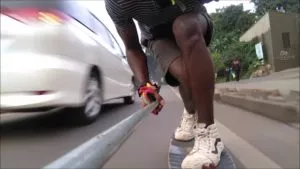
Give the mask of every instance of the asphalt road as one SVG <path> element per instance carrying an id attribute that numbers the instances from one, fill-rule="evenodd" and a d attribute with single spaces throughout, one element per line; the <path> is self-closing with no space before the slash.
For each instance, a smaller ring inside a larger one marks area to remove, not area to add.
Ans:
<path id="1" fill-rule="evenodd" d="M 74 126 L 68 122 L 68 118 L 58 111 L 58 113 L 18 114 L 7 114 L 1 115 L 1 168 L 39 168 L 49 163 L 68 152 L 97 134 L 102 132 L 117 123 L 131 114 L 139 108 L 139 104 L 129 105 L 124 105 L 117 101 L 115 102 L 117 103 L 105 105 L 101 114 L 96 122 L 88 126 L 78 127 Z"/>
<path id="2" fill-rule="evenodd" d="M 139 103 L 131 105 L 124 105 L 116 103 L 105 106 L 103 111 L 96 122 L 88 126 L 80 127 L 75 127 L 67 123 L 69 119 L 60 113 L 27 114 L 23 115 L 16 114 L 12 115 L 1 115 L 1 168 L 40 168 L 76 147 L 85 141 L 99 133 L 107 129 L 131 114 L 139 108 Z M 216 103 L 215 106 L 215 115 L 217 124 L 226 146 L 232 154 L 239 168 L 299 168 L 299 129 L 293 128 L 285 124 L 236 108 Z M 150 115 L 139 125 L 137 129 L 123 145 L 119 151 L 108 161 L 105 168 L 167 168 L 168 149 L 170 138 L 179 122 L 183 107 L 177 91 L 168 87 L 164 87 L 161 92 L 167 102 L 166 106 L 159 116 Z"/>

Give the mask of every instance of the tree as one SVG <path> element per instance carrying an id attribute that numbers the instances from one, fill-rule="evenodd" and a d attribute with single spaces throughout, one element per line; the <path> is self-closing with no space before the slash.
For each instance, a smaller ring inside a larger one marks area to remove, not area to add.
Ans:
<path id="1" fill-rule="evenodd" d="M 232 43 L 229 48 L 222 53 L 223 59 L 224 64 L 228 66 L 231 65 L 231 61 L 235 58 L 239 58 L 241 61 L 241 65 L 244 73 L 245 72 L 246 72 L 251 64 L 257 59 L 255 51 L 255 42 L 245 43 L 247 42 L 241 42 L 235 41 L 237 42 Z"/>
<path id="2" fill-rule="evenodd" d="M 213 53 L 212 54 L 212 59 L 214 63 L 215 70 L 219 70 L 225 68 L 224 62 L 223 59 L 219 53 L 215 52 Z"/>
<path id="3" fill-rule="evenodd" d="M 234 5 L 222 9 L 218 9 L 216 13 L 210 14 L 214 22 L 214 30 L 213 37 L 211 45 L 212 54 L 212 58 L 217 72 L 225 67 L 230 66 L 233 58 L 237 58 L 241 59 L 241 63 L 244 71 L 248 71 L 247 70 L 250 64 L 256 59 L 255 52 L 254 43 L 249 43 L 239 42 L 239 37 L 252 26 L 255 22 L 255 14 L 248 11 L 244 11 L 242 4 L 234 6 Z"/>
<path id="4" fill-rule="evenodd" d="M 234 5 L 224 8 L 220 9 L 215 13 L 211 15 L 213 19 L 214 23 L 213 43 L 212 44 L 211 49 L 216 52 L 221 52 L 228 48 L 231 44 L 232 43 L 238 41 L 241 34 L 243 33 L 253 25 L 255 21 L 255 14 L 251 13 L 248 11 L 243 11 L 243 7 L 242 4 L 234 6 Z"/>
<path id="5" fill-rule="evenodd" d="M 253 2 L 256 8 L 256 14 L 259 16 L 263 16 L 266 12 L 271 11 L 275 11 L 278 6 L 281 5 L 283 6 L 286 12 L 292 13 L 296 13 L 300 14 L 300 5 L 299 0 L 251 0 L 251 2 Z"/>

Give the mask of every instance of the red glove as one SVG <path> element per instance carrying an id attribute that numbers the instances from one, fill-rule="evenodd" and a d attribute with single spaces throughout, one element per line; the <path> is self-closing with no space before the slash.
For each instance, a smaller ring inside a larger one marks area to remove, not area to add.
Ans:
<path id="1" fill-rule="evenodd" d="M 163 99 L 158 93 L 159 92 L 159 88 L 158 85 L 154 84 L 153 86 L 151 83 L 147 83 L 138 88 L 138 93 L 140 97 L 142 102 L 142 106 L 144 106 L 144 107 L 156 101 L 158 101 L 159 104 L 156 108 L 152 113 L 156 115 L 157 115 L 162 108 L 164 104 Z"/>

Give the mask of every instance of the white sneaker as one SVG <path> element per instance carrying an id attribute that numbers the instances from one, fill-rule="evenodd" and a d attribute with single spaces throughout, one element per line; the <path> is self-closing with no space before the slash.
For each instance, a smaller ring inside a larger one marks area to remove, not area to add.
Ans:
<path id="1" fill-rule="evenodd" d="M 206 129 L 204 124 L 196 124 L 194 131 L 195 137 L 195 141 L 194 146 L 190 153 L 186 156 L 181 165 L 182 169 L 201 169 L 205 165 L 209 166 L 211 164 L 217 166 L 219 163 L 222 151 L 224 150 L 224 145 L 221 141 L 216 125 L 214 124 L 210 125 Z"/>
<path id="2" fill-rule="evenodd" d="M 174 138 L 177 140 L 182 141 L 188 141 L 193 139 L 194 137 L 193 130 L 195 123 L 196 125 L 197 119 L 197 114 L 189 114 L 184 108 L 184 110 L 179 127 L 175 130 Z"/>

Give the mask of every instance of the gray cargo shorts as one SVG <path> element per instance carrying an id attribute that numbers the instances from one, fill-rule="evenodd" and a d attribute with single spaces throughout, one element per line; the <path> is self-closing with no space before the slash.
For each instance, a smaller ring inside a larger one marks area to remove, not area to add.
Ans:
<path id="1" fill-rule="evenodd" d="M 156 70 L 152 70 L 152 72 L 157 72 L 158 69 L 161 73 L 162 77 L 164 77 L 167 84 L 171 86 L 179 86 L 179 83 L 176 78 L 172 76 L 170 72 L 168 70 L 171 63 L 178 57 L 180 57 L 181 53 L 179 48 L 176 42 L 174 37 L 162 37 L 151 40 L 149 40 L 147 46 L 148 46 L 148 50 L 150 50 L 152 55 L 153 55 L 156 63 Z M 213 27 L 213 23 L 211 17 L 205 12 L 199 12 L 199 15 L 201 15 L 205 17 L 207 21 L 208 26 L 207 27 L 207 31 L 205 37 L 206 44 L 208 47 L 212 38 Z M 171 25 L 170 28 L 172 28 L 173 27 Z M 172 31 L 172 29 L 171 30 L 168 31 Z M 170 33 L 165 33 L 168 34 Z"/>

